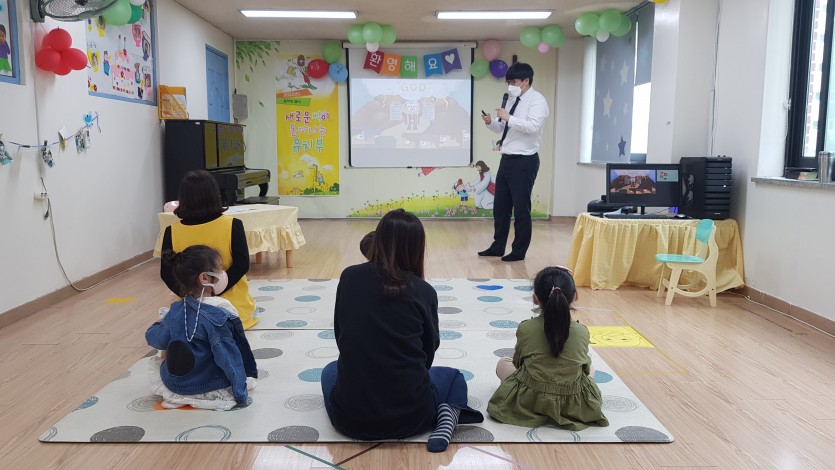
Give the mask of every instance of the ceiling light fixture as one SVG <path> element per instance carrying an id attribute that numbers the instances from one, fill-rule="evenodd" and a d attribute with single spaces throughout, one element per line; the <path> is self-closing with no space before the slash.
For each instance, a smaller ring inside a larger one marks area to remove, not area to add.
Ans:
<path id="1" fill-rule="evenodd" d="M 357 15 L 356 11 L 337 11 L 315 10 L 241 10 L 242 15 L 252 18 L 296 18 L 319 19 L 356 19 Z"/>
<path id="2" fill-rule="evenodd" d="M 470 19 L 481 20 L 507 20 L 530 19 L 545 19 L 550 17 L 552 11 L 527 11 L 517 10 L 515 11 L 437 11 L 435 16 L 439 19 L 464 20 Z"/>

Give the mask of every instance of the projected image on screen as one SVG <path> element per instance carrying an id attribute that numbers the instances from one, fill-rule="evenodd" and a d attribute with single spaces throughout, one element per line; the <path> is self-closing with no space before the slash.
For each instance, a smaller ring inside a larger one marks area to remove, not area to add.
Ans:
<path id="1" fill-rule="evenodd" d="M 469 71 L 457 70 L 440 77 L 405 79 L 383 77 L 363 69 L 361 61 L 357 66 L 363 73 L 355 73 L 355 56 L 364 58 L 364 51 L 351 50 L 349 54 L 351 67 L 350 90 L 350 123 L 351 165 L 362 167 L 427 167 L 464 166 L 469 165 L 471 157 L 472 89 Z"/>

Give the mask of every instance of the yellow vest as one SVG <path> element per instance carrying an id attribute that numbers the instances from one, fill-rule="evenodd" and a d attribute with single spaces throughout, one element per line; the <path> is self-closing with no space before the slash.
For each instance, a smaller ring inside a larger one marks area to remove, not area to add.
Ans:
<path id="1" fill-rule="evenodd" d="M 210 222 L 197 225 L 184 225 L 180 221 L 171 226 L 172 249 L 176 252 L 180 252 L 190 246 L 197 245 L 206 245 L 218 251 L 221 256 L 224 270 L 228 270 L 232 263 L 231 242 L 231 235 L 233 218 L 223 215 Z M 220 296 L 235 305 L 245 329 L 249 329 L 258 322 L 258 318 L 254 316 L 255 310 L 255 303 L 250 293 L 246 276 L 244 275 L 237 283 Z"/>

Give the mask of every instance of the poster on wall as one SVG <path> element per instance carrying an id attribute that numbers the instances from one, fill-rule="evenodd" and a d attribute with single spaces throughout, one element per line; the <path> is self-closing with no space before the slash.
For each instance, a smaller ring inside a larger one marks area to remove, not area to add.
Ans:
<path id="1" fill-rule="evenodd" d="M 338 93 L 336 82 L 327 75 L 319 79 L 311 77 L 306 66 L 319 56 L 300 54 L 278 54 L 276 62 L 276 142 L 278 166 L 278 195 L 339 195 L 339 118 Z"/>
<path id="2" fill-rule="evenodd" d="M 156 37 L 155 6 L 153 0 L 146 0 L 142 5 L 132 5 L 132 23 L 121 25 L 108 24 L 103 16 L 87 19 L 86 27 L 87 52 L 89 61 L 88 72 L 88 91 L 90 95 L 152 105 L 157 104 L 156 87 L 156 70 L 155 41 Z"/>
<path id="3" fill-rule="evenodd" d="M 20 76 L 18 54 L 19 49 L 17 39 L 17 19 L 14 0 L 0 0 L 0 82 L 20 84 Z"/>

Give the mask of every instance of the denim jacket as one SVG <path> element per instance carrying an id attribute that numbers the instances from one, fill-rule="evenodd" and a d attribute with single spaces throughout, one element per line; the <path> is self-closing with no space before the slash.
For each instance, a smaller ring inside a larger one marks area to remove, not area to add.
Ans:
<path id="1" fill-rule="evenodd" d="M 231 386 L 236 402 L 244 405 L 247 401 L 246 377 L 258 378 L 254 355 L 245 336 L 241 320 L 221 308 L 204 303 L 200 305 L 199 320 L 195 331 L 195 317 L 199 302 L 191 296 L 186 297 L 188 320 L 185 324 L 184 305 L 182 299 L 172 303 L 169 312 L 162 320 L 151 325 L 145 333 L 146 341 L 150 346 L 167 351 L 165 360 L 160 367 L 161 380 L 170 391 L 183 395 L 192 395 L 222 389 Z M 194 335 L 191 341 L 187 341 L 186 330 L 189 336 Z"/>

